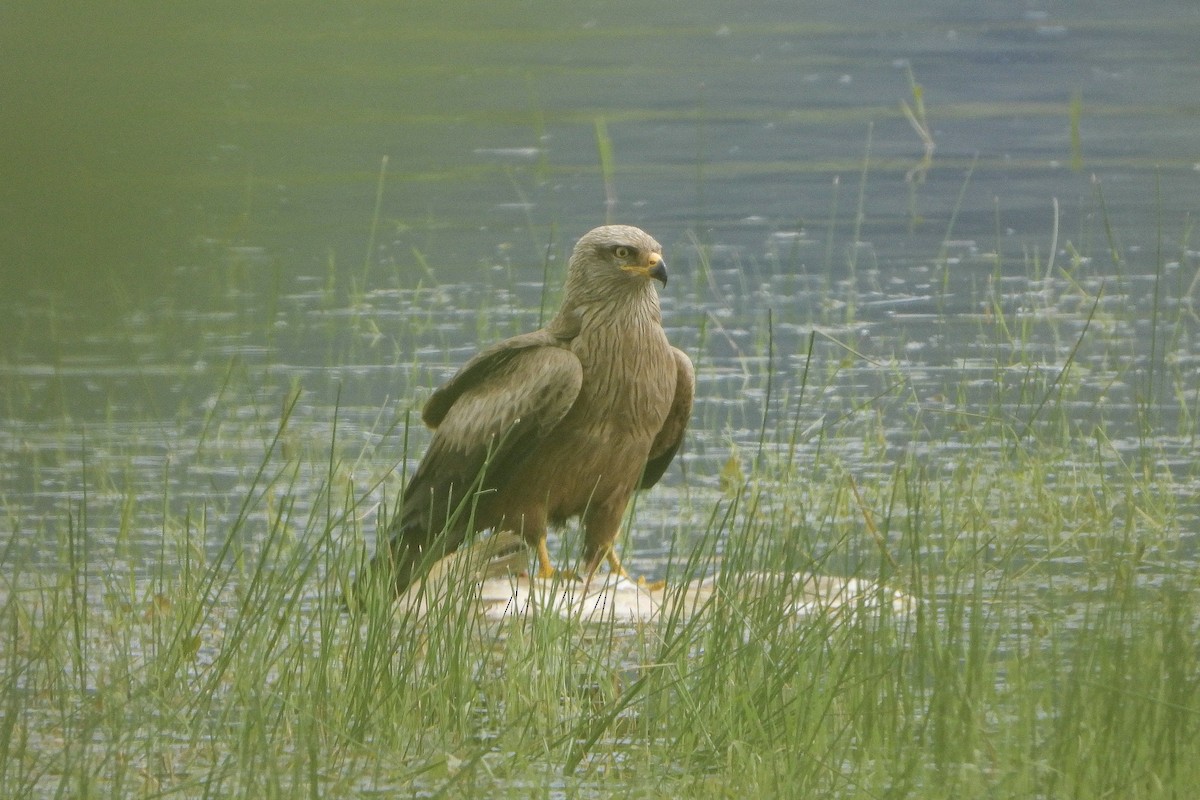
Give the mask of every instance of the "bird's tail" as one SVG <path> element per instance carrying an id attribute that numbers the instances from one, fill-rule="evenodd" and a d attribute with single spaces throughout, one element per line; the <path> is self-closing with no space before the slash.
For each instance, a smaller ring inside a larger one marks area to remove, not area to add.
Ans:
<path id="1" fill-rule="evenodd" d="M 512 574 L 528 566 L 528 549 L 522 536 L 509 532 L 498 532 L 475 540 L 436 561 L 399 596 L 396 606 L 403 611 L 422 615 L 429 607 L 455 601 L 478 602 L 478 585 L 487 579 Z"/>
<path id="2" fill-rule="evenodd" d="M 390 587 L 393 598 L 401 596 L 436 563 L 458 549 L 471 532 L 479 529 L 477 513 L 493 487 L 483 490 L 484 469 L 465 491 L 451 481 L 439 480 L 425 473 L 422 466 L 418 470 L 405 490 L 397 513 L 387 525 L 368 568 L 355 581 L 353 593 L 360 598 L 373 586 Z"/>
<path id="3" fill-rule="evenodd" d="M 515 533 L 499 532 L 476 540 L 465 546 L 461 535 L 452 540 L 443 533 L 425 548 L 405 545 L 403 535 L 396 536 L 373 557 L 366 570 L 357 577 L 346 599 L 347 608 L 362 607 L 370 596 L 384 595 L 389 602 L 398 598 L 397 607 L 402 610 L 415 610 L 421 615 L 430 604 L 464 595 L 486 579 L 518 571 L 527 560 L 528 550 L 524 539 Z"/>
<path id="4" fill-rule="evenodd" d="M 454 552 L 464 540 L 465 532 L 449 528 L 431 534 L 426 527 L 414 519 L 405 524 L 405 520 L 397 519 L 397 524 L 390 526 L 367 567 L 355 580 L 353 592 L 360 599 L 372 591 L 382 591 L 394 598 L 402 595 L 439 561 Z"/>

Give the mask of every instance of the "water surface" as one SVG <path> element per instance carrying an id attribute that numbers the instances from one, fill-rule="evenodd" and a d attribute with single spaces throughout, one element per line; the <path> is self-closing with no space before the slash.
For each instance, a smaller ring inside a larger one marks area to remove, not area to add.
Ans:
<path id="1" fill-rule="evenodd" d="M 415 9 L 386 5 L 209 13 L 169 7 L 99 11 L 51 21 L 38 9 L 6 9 L 0 203 L 0 493 L 11 558 L 55 562 L 68 514 L 85 513 L 99 563 L 138 562 L 158 552 L 168 519 L 204 512 L 214 529 L 234 515 L 275 436 L 287 396 L 301 392 L 283 444 L 305 467 L 290 487 L 302 508 L 327 478 L 330 458 L 370 506 L 396 488 L 406 416 L 481 343 L 533 327 L 553 305 L 572 240 L 607 217 L 645 227 L 664 243 L 673 278 L 663 297 L 667 328 L 699 366 L 699 399 L 688 451 L 639 509 L 631 564 L 653 575 L 667 550 L 723 496 L 718 472 L 736 452 L 748 470 L 761 447 L 806 464 L 833 438 L 839 461 L 862 479 L 912 457 L 936 471 L 958 464 L 976 414 L 1007 419 L 1009 436 L 986 440 L 998 452 L 1019 439 L 1036 444 L 1046 390 L 1077 431 L 1102 428 L 1118 453 L 1153 454 L 1187 520 L 1196 521 L 1197 254 L 1191 231 L 1199 200 L 1200 10 L 1180 0 L 1146 11 L 1111 1 L 1071 10 L 1035 4 L 930 2 L 898 9 L 812 4 L 496 4 Z M 922 172 L 922 141 L 900 108 L 914 105 L 919 83 L 936 152 Z M 414 426 L 410 459 L 419 455 L 425 434 Z"/>

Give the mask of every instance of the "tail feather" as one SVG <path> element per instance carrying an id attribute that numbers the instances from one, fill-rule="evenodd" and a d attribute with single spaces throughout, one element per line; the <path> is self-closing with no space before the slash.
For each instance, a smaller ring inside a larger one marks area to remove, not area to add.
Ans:
<path id="1" fill-rule="evenodd" d="M 374 580 L 374 575 L 386 575 L 395 596 L 400 596 L 436 563 L 458 549 L 465 539 L 466 533 L 462 526 L 453 526 L 431 535 L 425 526 L 415 520 L 406 525 L 398 525 L 389 530 L 387 543 L 379 547 L 369 566 L 366 576 Z"/>
<path id="2" fill-rule="evenodd" d="M 483 470 L 465 491 L 449 477 L 437 478 L 437 460 L 427 456 L 405 490 L 397 513 L 386 526 L 377 546 L 377 551 L 366 570 L 356 579 L 353 591 L 356 596 L 364 597 L 369 585 L 390 586 L 394 597 L 400 597 L 422 578 L 434 564 L 456 551 L 471 533 L 485 526 L 479 524 L 482 515 L 486 517 L 486 499 L 496 490 L 494 485 L 483 486 Z M 458 473 L 450 469 L 450 477 Z"/>
<path id="3" fill-rule="evenodd" d="M 424 614 L 430 602 L 467 598 L 474 586 L 488 579 L 517 572 L 528 562 L 528 549 L 523 537 L 509 532 L 497 532 L 460 547 L 421 551 L 391 546 L 381 549 L 354 583 L 353 596 L 361 604 L 376 585 L 398 600 L 397 607 Z M 347 607 L 355 608 L 354 601 L 347 597 Z"/>

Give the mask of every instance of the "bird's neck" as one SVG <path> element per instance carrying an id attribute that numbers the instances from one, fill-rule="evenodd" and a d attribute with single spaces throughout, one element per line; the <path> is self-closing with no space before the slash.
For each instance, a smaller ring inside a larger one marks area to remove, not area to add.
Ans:
<path id="1" fill-rule="evenodd" d="M 617 332 L 634 330 L 650 326 L 661 326 L 661 309 L 658 294 L 653 284 L 645 283 L 641 285 L 595 296 L 576 297 L 565 302 L 548 328 L 563 338 L 573 338 L 579 334 L 607 330 Z"/>

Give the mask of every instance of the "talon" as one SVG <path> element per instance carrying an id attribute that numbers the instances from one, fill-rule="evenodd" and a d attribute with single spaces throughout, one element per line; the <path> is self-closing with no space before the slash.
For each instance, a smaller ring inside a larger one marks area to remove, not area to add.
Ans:
<path id="1" fill-rule="evenodd" d="M 535 577 L 539 580 L 568 580 L 577 582 L 582 580 L 580 576 L 573 570 L 561 570 L 551 567 L 543 567 L 538 570 Z"/>
<path id="2" fill-rule="evenodd" d="M 646 591 L 652 593 L 664 590 L 666 586 L 666 581 L 661 579 L 648 582 L 644 575 L 637 578 L 637 585 Z"/>
<path id="3" fill-rule="evenodd" d="M 544 537 L 537 542 L 537 552 L 539 567 L 535 577 L 540 580 L 568 580 L 577 581 L 581 580 L 580 576 L 572 570 L 559 570 L 553 566 Z"/>

